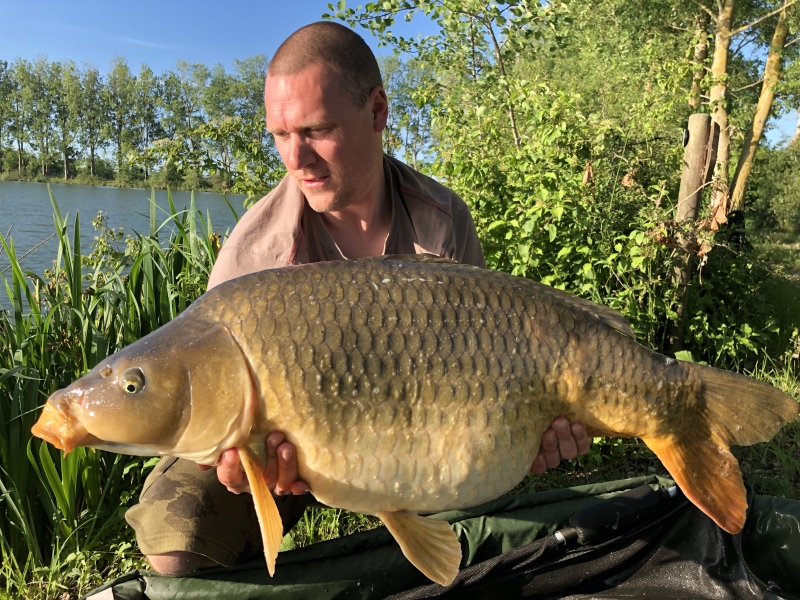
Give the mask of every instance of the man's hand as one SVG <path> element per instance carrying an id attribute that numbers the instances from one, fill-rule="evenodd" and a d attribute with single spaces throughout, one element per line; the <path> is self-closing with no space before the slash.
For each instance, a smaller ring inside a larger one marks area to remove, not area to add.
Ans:
<path id="1" fill-rule="evenodd" d="M 590 440 L 584 427 L 579 424 L 570 424 L 564 417 L 558 417 L 552 422 L 551 427 L 544 432 L 539 452 L 531 467 L 530 472 L 536 474 L 544 473 L 548 468 L 556 468 L 562 459 L 568 460 L 587 453 L 590 445 Z M 268 461 L 265 470 L 265 476 L 268 486 L 277 495 L 302 495 L 311 490 L 304 481 L 298 479 L 297 461 L 294 445 L 286 441 L 282 432 L 271 432 L 266 439 Z M 236 449 L 228 449 L 221 454 L 216 466 L 218 479 L 232 494 L 252 493 Z M 212 467 L 205 465 L 198 465 L 199 469 L 206 470 Z"/>
<path id="2" fill-rule="evenodd" d="M 587 453 L 591 442 L 583 425 L 575 423 L 571 424 L 563 417 L 558 417 L 552 422 L 551 427 L 543 433 L 540 450 L 531 467 L 530 472 L 536 474 L 542 474 L 549 468 L 556 468 L 562 459 L 568 460 Z"/>
<path id="3" fill-rule="evenodd" d="M 307 493 L 311 488 L 303 481 L 298 479 L 297 461 L 294 445 L 286 441 L 283 432 L 272 432 L 266 437 L 267 457 L 267 464 L 265 468 L 265 477 L 268 487 L 277 495 L 301 495 Z M 216 465 L 218 479 L 231 492 L 236 494 L 245 493 L 252 493 L 236 448 L 226 450 L 221 454 Z M 208 465 L 197 465 L 201 470 L 211 469 Z"/>

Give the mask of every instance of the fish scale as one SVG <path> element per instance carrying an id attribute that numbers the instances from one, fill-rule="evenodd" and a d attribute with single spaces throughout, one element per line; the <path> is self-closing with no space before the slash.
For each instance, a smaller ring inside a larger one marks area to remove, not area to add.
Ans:
<path id="1" fill-rule="evenodd" d="M 475 505 L 508 492 L 527 474 L 548 424 L 558 415 L 586 425 L 590 434 L 641 438 L 656 453 L 690 500 L 731 534 L 742 530 L 747 506 L 741 475 L 728 445 L 766 441 L 786 422 L 797 417 L 798 403 L 773 387 L 733 373 L 670 359 L 636 343 L 632 329 L 619 313 L 536 282 L 429 256 L 405 256 L 321 263 L 260 272 L 218 285 L 169 324 L 102 362 L 82 379 L 52 395 L 32 432 L 66 450 L 81 445 L 143 455 L 174 455 L 213 465 L 225 448 L 237 447 L 250 482 L 271 574 L 282 536 L 280 517 L 263 478 L 266 435 L 281 430 L 296 447 L 299 473 L 320 502 L 380 517 L 410 561 L 434 581 L 448 585 L 459 571 L 460 545 L 449 525 L 417 515 Z"/>

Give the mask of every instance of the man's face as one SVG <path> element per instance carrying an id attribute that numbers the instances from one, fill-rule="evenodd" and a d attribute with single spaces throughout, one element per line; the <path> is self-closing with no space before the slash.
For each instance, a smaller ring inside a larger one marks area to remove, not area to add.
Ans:
<path id="1" fill-rule="evenodd" d="M 363 108 L 358 108 L 352 98 L 342 90 L 336 73 L 323 65 L 312 65 L 298 73 L 287 76 L 268 75 L 265 86 L 265 100 L 268 131 L 273 134 L 277 148 L 288 171 L 298 184 L 312 208 L 319 212 L 336 211 L 362 199 L 383 175 L 381 132 L 385 126 L 387 114 L 386 96 L 381 88 L 376 88 Z"/>

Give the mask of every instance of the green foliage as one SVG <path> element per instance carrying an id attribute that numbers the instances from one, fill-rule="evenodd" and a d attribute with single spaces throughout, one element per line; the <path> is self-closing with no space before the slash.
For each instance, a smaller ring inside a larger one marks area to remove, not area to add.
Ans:
<path id="1" fill-rule="evenodd" d="M 270 138 L 266 140 L 263 135 L 263 120 L 260 116 L 250 121 L 237 117 L 226 117 L 200 124 L 187 134 L 176 134 L 172 138 L 159 140 L 139 154 L 131 154 L 128 159 L 131 163 L 140 165 L 158 163 L 163 164 L 165 170 L 173 169 L 176 174 L 184 179 L 200 173 L 208 173 L 219 178 L 223 191 L 246 195 L 245 206 L 249 206 L 277 184 L 286 172 Z M 215 149 L 224 146 L 226 150 L 221 156 Z"/>
<path id="2" fill-rule="evenodd" d="M 755 160 L 751 183 L 747 191 L 745 203 L 749 220 L 757 230 L 780 232 L 796 236 L 800 234 L 800 141 L 796 141 L 784 148 L 761 148 Z"/>
<path id="3" fill-rule="evenodd" d="M 90 255 L 81 254 L 79 216 L 75 216 L 71 233 L 53 198 L 54 220 L 60 248 L 53 269 L 43 277 L 20 269 L 12 239 L 2 245 L 11 262 L 11 277 L 2 279 L 13 307 L 0 311 L 0 494 L 0 553 L 4 559 L 0 575 L 0 589 L 16 597 L 30 586 L 46 597 L 63 592 L 75 593 L 101 583 L 102 578 L 134 564 L 136 557 L 123 518 L 154 461 L 78 448 L 66 456 L 29 434 L 41 406 L 51 393 L 83 375 L 101 359 L 170 321 L 205 290 L 208 275 L 220 246 L 220 234 L 215 234 L 209 217 L 196 214 L 193 201 L 188 210 L 177 211 L 170 194 L 167 218 L 162 218 L 152 197 L 149 234 L 123 239 L 122 232 L 109 229 L 102 214 L 93 221 L 97 234 Z"/>
<path id="4" fill-rule="evenodd" d="M 383 83 L 389 100 L 390 108 L 387 126 L 383 133 L 384 152 L 399 158 L 417 170 L 424 170 L 432 141 L 430 133 L 431 125 L 431 108 L 429 104 L 417 100 L 417 91 L 425 88 L 433 78 L 432 71 L 414 60 L 402 61 L 396 55 L 378 57 Z"/>
<path id="5" fill-rule="evenodd" d="M 780 354 L 782 338 L 775 316 L 776 310 L 781 310 L 771 300 L 769 290 L 773 287 L 776 277 L 762 265 L 746 254 L 736 253 L 718 245 L 709 257 L 708 262 L 692 279 L 689 289 L 689 304 L 691 308 L 686 327 L 687 346 L 692 349 L 696 359 L 723 368 L 751 368 L 763 349 L 775 354 Z"/>

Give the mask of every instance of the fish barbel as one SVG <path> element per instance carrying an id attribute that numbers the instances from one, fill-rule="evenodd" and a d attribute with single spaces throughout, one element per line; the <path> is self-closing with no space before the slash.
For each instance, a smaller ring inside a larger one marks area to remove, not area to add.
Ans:
<path id="1" fill-rule="evenodd" d="M 747 506 L 741 474 L 728 446 L 766 441 L 798 414 L 798 403 L 774 387 L 740 375 L 665 357 L 637 343 L 630 326 L 618 312 L 533 281 L 425 255 L 319 263 L 260 272 L 226 282 L 210 290 L 170 323 L 100 363 L 84 377 L 50 397 L 32 433 L 67 451 L 79 445 L 138 455 L 174 455 L 212 466 L 225 448 L 238 447 L 253 493 L 271 574 L 283 533 L 280 517 L 262 475 L 265 458 L 264 440 L 270 431 L 282 431 L 296 447 L 299 475 L 323 504 L 379 516 L 411 562 L 433 581 L 448 585 L 458 572 L 462 548 L 449 524 L 417 515 L 478 505 L 510 490 L 527 475 L 548 424 L 558 415 L 585 424 L 591 434 L 640 438 L 655 452 L 688 498 L 728 533 L 742 530 Z"/>

